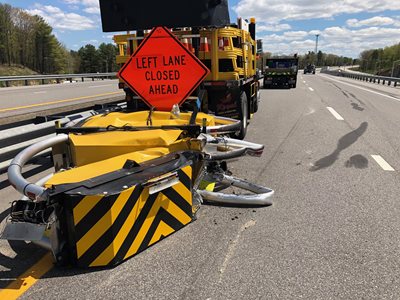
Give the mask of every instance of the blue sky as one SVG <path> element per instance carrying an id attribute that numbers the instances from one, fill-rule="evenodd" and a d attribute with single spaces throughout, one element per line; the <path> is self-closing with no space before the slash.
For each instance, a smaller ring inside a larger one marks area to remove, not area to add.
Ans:
<path id="1" fill-rule="evenodd" d="M 248 18 L 255 16 L 257 20 L 257 38 L 263 39 L 264 50 L 277 54 L 305 53 L 314 50 L 315 44 L 315 34 L 320 34 L 319 49 L 325 52 L 348 56 L 357 57 L 362 50 L 392 45 L 400 42 L 400 0 L 284 0 L 229 0 L 231 17 L 231 21 L 235 21 L 237 16 Z M 76 50 L 88 43 L 98 46 L 101 42 L 111 42 L 112 33 L 102 33 L 98 4 L 98 0 L 10 0 L 6 1 L 0 0 L 1 3 L 7 3 L 25 9 L 30 13 L 40 15 L 53 26 L 55 35 L 70 49 Z"/>

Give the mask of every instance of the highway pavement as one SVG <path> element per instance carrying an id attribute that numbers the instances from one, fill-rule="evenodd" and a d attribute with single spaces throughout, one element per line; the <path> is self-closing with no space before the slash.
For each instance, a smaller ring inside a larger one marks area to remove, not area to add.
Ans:
<path id="1" fill-rule="evenodd" d="M 4 88 L 0 88 L 0 119 L 14 117 L 23 115 L 32 114 L 45 110 L 49 112 L 51 110 L 59 109 L 63 107 L 74 105 L 77 107 L 85 105 L 85 103 L 118 97 L 122 99 L 123 91 L 118 89 L 118 80 L 94 80 L 96 81 L 75 82 L 69 83 L 28 86 Z"/>
<path id="2" fill-rule="evenodd" d="M 230 164 L 231 170 L 235 175 L 275 189 L 274 204 L 268 207 L 240 207 L 203 205 L 196 221 L 161 242 L 114 268 L 98 269 L 53 268 L 41 277 L 44 266 L 35 264 L 45 252 L 32 245 L 0 242 L 0 287 L 4 288 L 13 281 L 16 289 L 21 282 L 18 277 L 32 266 L 29 271 L 32 287 L 21 293 L 21 299 L 87 299 L 91 298 L 108 299 L 400 299 L 400 187 L 399 183 L 400 157 L 400 90 L 322 74 L 312 75 L 299 75 L 297 88 L 262 90 L 259 111 L 251 122 L 246 139 L 266 145 L 262 158 L 245 157 Z M 5 210 L 17 195 L 7 184 L 4 173 L 0 178 L 0 212 Z M 39 160 L 32 168 L 46 169 Z"/>

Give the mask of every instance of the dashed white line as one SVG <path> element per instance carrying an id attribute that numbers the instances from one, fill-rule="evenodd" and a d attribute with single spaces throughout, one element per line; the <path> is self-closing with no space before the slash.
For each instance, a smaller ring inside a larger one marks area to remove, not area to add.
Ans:
<path id="1" fill-rule="evenodd" d="M 308 87 L 310 91 L 314 91 L 314 89 L 310 87 Z"/>
<path id="2" fill-rule="evenodd" d="M 33 94 L 44 94 L 48 92 L 46 91 L 35 91 L 37 92 L 33 92 Z"/>
<path id="3" fill-rule="evenodd" d="M 395 169 L 388 164 L 380 155 L 371 155 L 371 156 L 379 165 L 383 170 L 388 171 L 395 171 Z"/>
<path id="4" fill-rule="evenodd" d="M 350 86 L 375 94 L 388 98 L 393 100 L 400 101 L 400 99 L 395 97 L 390 96 L 385 94 L 370 90 L 366 88 L 365 88 L 355 85 L 345 82 L 328 77 L 330 76 L 323 75 L 319 75 L 321 76 L 333 81 L 334 81 Z"/>
<path id="5" fill-rule="evenodd" d="M 303 80 L 304 85 L 305 83 L 307 82 Z"/>
<path id="6" fill-rule="evenodd" d="M 344 120 L 344 118 L 331 107 L 327 107 L 327 108 L 331 113 L 337 120 Z"/>

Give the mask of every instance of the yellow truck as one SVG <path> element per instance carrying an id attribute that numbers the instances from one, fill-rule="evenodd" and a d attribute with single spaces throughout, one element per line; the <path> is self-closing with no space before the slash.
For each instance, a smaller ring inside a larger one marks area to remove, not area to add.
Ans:
<path id="1" fill-rule="evenodd" d="M 255 32 L 256 28 L 255 19 L 251 18 L 249 22 L 240 18 L 235 24 L 230 23 L 227 0 L 215 1 L 204 0 L 200 1 L 149 1 L 145 3 L 138 3 L 130 1 L 112 1 L 100 0 L 103 28 L 104 32 L 127 31 L 127 33 L 113 36 L 119 50 L 116 60 L 122 66 L 135 51 L 154 26 L 161 25 L 169 27 L 180 41 L 202 61 L 211 72 L 198 89 L 191 96 L 198 97 L 201 102 L 201 111 L 221 116 L 242 120 L 241 130 L 235 134 L 235 137 L 243 139 L 245 137 L 249 120 L 258 109 L 258 103 L 260 95 L 260 88 L 259 79 L 256 73 L 256 56 L 257 50 Z M 131 109 L 138 110 L 148 109 L 147 105 L 121 80 L 119 87 L 125 90 L 127 100 Z"/>

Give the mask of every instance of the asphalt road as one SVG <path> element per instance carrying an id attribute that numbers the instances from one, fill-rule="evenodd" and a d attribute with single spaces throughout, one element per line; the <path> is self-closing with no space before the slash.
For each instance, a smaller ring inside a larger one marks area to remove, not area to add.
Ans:
<path id="1" fill-rule="evenodd" d="M 73 104 L 77 105 L 96 100 L 108 99 L 117 96 L 122 96 L 123 92 L 118 89 L 118 80 L 97 80 L 95 81 L 75 82 L 71 83 L 28 86 L 4 88 L 0 88 L 0 119 L 3 118 L 17 115 L 33 113 L 44 110 L 49 110 Z"/>
<path id="2" fill-rule="evenodd" d="M 228 207 L 203 205 L 198 216 L 198 220 L 147 250 L 116 267 L 109 269 L 82 270 L 70 268 L 54 268 L 41 278 L 20 299 L 87 299 L 91 298 L 110 299 L 356 299 L 400 299 L 400 203 L 399 199 L 400 141 L 400 90 L 318 74 L 314 75 L 299 75 L 298 88 L 287 90 L 263 90 L 259 111 L 252 120 L 246 139 L 265 144 L 265 152 L 261 158 L 244 158 L 229 165 L 235 175 L 275 189 L 274 203 L 271 207 L 258 208 Z M 11 245 L 1 240 L 0 245 L 0 284 L 3 288 L 30 267 L 44 252 L 32 245 Z M 5 187 L 3 174 L 0 180 L 3 188 L 0 192 L 0 211 L 6 210 L 9 202 L 17 197 L 10 187 Z"/>

